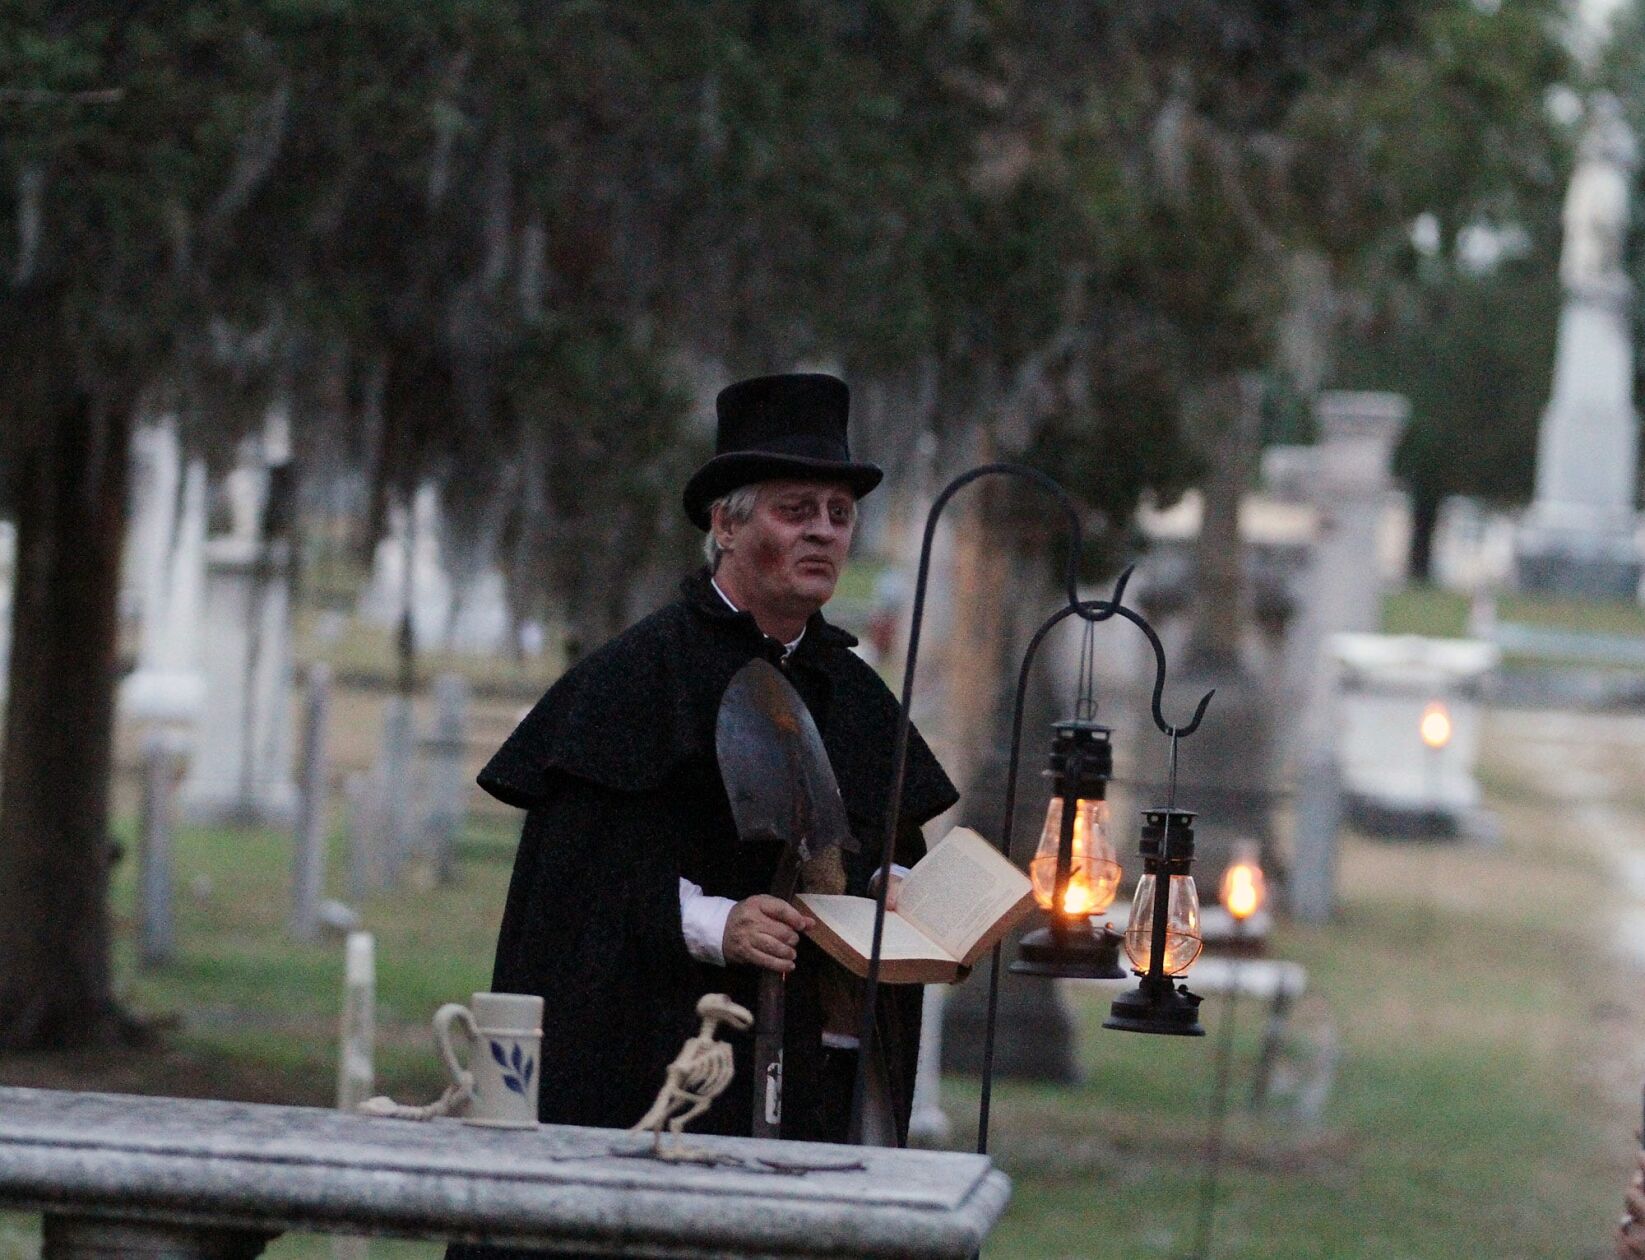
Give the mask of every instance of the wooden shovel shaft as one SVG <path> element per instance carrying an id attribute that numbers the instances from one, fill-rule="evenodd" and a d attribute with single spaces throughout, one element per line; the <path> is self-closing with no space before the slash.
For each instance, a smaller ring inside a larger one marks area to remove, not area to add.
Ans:
<path id="1" fill-rule="evenodd" d="M 764 971 L 760 980 L 754 1052 L 754 1089 L 752 1134 L 756 1137 L 779 1137 L 782 1113 L 782 1087 L 785 981 L 781 973 Z"/>
<path id="2" fill-rule="evenodd" d="M 762 969 L 757 1005 L 755 1030 L 752 1135 L 756 1137 L 779 1137 L 782 1117 L 783 1053 L 786 991 L 784 974 Z M 793 895 L 799 878 L 799 857 L 797 843 L 790 843 L 781 857 L 772 885 L 772 894 L 788 902 Z"/>

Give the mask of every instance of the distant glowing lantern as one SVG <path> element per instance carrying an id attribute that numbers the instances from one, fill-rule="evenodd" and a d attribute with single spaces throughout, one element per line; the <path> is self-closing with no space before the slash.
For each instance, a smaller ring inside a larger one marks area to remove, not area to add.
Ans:
<path id="1" fill-rule="evenodd" d="M 1250 918 L 1260 909 L 1266 898 L 1265 878 L 1258 858 L 1256 845 L 1246 840 L 1236 848 L 1235 859 L 1226 869 L 1220 887 L 1220 902 L 1237 924 Z"/>
<path id="2" fill-rule="evenodd" d="M 1422 713 L 1419 724 L 1419 730 L 1422 741 L 1429 748 L 1437 751 L 1447 746 L 1451 741 L 1453 734 L 1453 723 L 1448 707 L 1442 702 L 1435 700 L 1427 704 Z"/>

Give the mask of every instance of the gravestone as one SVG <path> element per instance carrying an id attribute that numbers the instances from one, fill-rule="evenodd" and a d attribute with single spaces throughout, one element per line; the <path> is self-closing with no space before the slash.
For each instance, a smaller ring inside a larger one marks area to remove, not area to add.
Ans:
<path id="1" fill-rule="evenodd" d="M 293 891 L 290 931 L 295 940 L 312 941 L 319 933 L 326 858 L 327 789 L 329 780 L 326 747 L 326 728 L 330 699 L 331 677 L 329 666 L 317 662 L 310 667 L 305 708 L 300 801 L 294 836 Z"/>
<path id="2" fill-rule="evenodd" d="M 427 786 L 427 809 L 423 827 L 424 847 L 432 863 L 437 883 L 446 884 L 454 879 L 456 844 L 467 813 L 468 776 L 465 772 L 466 739 L 465 734 L 469 696 L 467 680 L 456 674 L 443 674 L 435 681 L 435 727 L 423 743 L 426 771 L 422 777 Z"/>
<path id="3" fill-rule="evenodd" d="M 993 1050 L 993 1071 L 996 1079 L 1010 1078 L 1070 1084 L 1081 1079 L 1075 1051 L 1075 1027 L 1059 985 L 1043 978 L 1011 975 L 1002 964 Z M 990 959 L 983 959 L 966 982 L 950 988 L 944 998 L 941 1064 L 944 1070 L 979 1074 L 986 1053 Z M 1010 750 L 996 745 L 976 769 L 960 805 L 962 823 L 999 840 Z M 1043 781 L 1036 781 L 1032 768 L 1035 752 L 1026 753 L 1019 777 L 1013 820 L 1012 855 L 1019 863 L 1032 848 L 1044 822 L 1047 797 Z M 1015 959 L 1021 933 L 1042 925 L 1042 915 L 1037 911 L 1004 941 L 1002 963 Z"/>
<path id="4" fill-rule="evenodd" d="M 144 584 L 136 669 L 121 682 L 119 696 L 120 713 L 130 719 L 188 725 L 197 720 L 205 699 L 205 679 L 200 667 L 200 639 L 205 580 L 205 546 L 207 519 L 207 475 L 204 461 L 194 460 L 189 463 L 182 484 L 180 508 L 162 545 L 155 548 L 153 570 Z"/>
<path id="5" fill-rule="evenodd" d="M 364 900 L 368 895 L 384 886 L 385 880 L 382 857 L 379 846 L 383 830 L 380 818 L 379 797 L 369 773 L 356 771 L 348 775 L 344 783 L 346 814 L 347 860 L 347 888 L 349 897 L 356 902 Z"/>
<path id="6" fill-rule="evenodd" d="M 448 646 L 459 651 L 482 654 L 497 654 L 509 644 L 511 616 L 506 597 L 506 584 L 501 570 L 486 567 L 469 579 L 458 583 L 454 598 Z"/>
<path id="7" fill-rule="evenodd" d="M 942 1106 L 941 1094 L 943 1011 L 948 986 L 925 985 L 922 996 L 921 1033 L 909 1124 L 909 1140 L 912 1145 L 938 1147 L 945 1145 L 952 1132 L 952 1124 Z"/>
<path id="8" fill-rule="evenodd" d="M 1535 497 L 1522 522 L 1517 549 L 1518 578 L 1525 589 L 1586 597 L 1637 598 L 1642 559 L 1636 538 L 1637 416 L 1633 401 L 1633 287 L 1624 269 L 1631 178 L 1638 161 L 1636 142 L 1614 97 L 1598 93 L 1593 99 L 1563 210 L 1564 241 L 1559 270 L 1564 296 L 1557 337 L 1553 384 L 1539 433 Z"/>
<path id="9" fill-rule="evenodd" d="M 0 722 L 4 718 L 6 698 L 9 685 L 9 661 L 13 607 L 13 589 L 15 569 L 15 527 L 11 521 L 0 520 Z"/>
<path id="10" fill-rule="evenodd" d="M 142 760 L 143 772 L 138 859 L 138 958 L 143 967 L 159 967 L 173 962 L 176 950 L 173 905 L 174 874 L 173 845 L 175 826 L 175 794 L 185 761 L 186 745 L 172 732 L 157 729 L 144 738 Z"/>
<path id="11" fill-rule="evenodd" d="M 452 581 L 444 562 L 440 541 L 441 517 L 437 488 L 426 483 L 416 490 L 410 512 L 400 503 L 390 505 L 388 536 L 380 540 L 375 549 L 371 576 L 357 608 L 362 619 L 377 626 L 399 627 L 409 600 L 415 646 L 419 652 L 444 646 L 451 625 L 453 601 Z"/>
<path id="12" fill-rule="evenodd" d="M 122 561 L 119 606 L 122 622 L 144 624 L 162 599 L 177 520 L 182 462 L 174 417 L 169 416 L 136 427 L 130 438 L 130 503 Z"/>
<path id="13" fill-rule="evenodd" d="M 345 971 L 338 1065 L 337 1107 L 340 1112 L 353 1113 L 374 1091 L 375 993 L 374 937 L 369 932 L 353 931 L 347 937 L 345 953 Z M 370 1248 L 368 1238 L 351 1235 L 335 1235 L 331 1247 L 333 1260 L 368 1260 Z"/>
<path id="14" fill-rule="evenodd" d="M 1436 585 L 1473 596 L 1511 583 L 1514 576 L 1515 523 L 1509 515 L 1465 496 L 1449 496 L 1442 501 L 1439 509 L 1432 548 L 1432 577 Z"/>
<path id="15" fill-rule="evenodd" d="M 224 476 L 222 491 L 228 511 L 228 537 L 249 541 L 259 537 L 269 490 L 269 469 L 262 455 L 262 443 L 254 437 L 243 441 L 240 445 L 235 466 Z"/>
<path id="16" fill-rule="evenodd" d="M 182 795 L 184 815 L 196 822 L 258 823 L 290 828 L 296 817 L 297 790 L 292 775 L 291 699 L 293 691 L 288 544 L 222 536 L 207 543 L 205 606 L 202 664 L 206 682 L 206 701 L 196 728 L 195 753 Z"/>
<path id="17" fill-rule="evenodd" d="M 382 745 L 370 786 L 376 798 L 374 814 L 380 828 L 374 844 L 385 886 L 396 886 L 413 849 L 416 802 L 413 790 L 416 751 L 413 707 L 409 697 L 397 693 L 385 704 Z"/>
<path id="18" fill-rule="evenodd" d="M 339 1111 L 352 1112 L 374 1092 L 375 985 L 374 937 L 370 932 L 355 931 L 346 938 L 344 987 L 340 1034 L 337 1101 Z"/>

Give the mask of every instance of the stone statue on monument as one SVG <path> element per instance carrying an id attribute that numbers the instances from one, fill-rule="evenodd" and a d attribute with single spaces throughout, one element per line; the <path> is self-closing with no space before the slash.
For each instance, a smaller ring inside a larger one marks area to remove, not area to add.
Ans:
<path id="1" fill-rule="evenodd" d="M 1562 212 L 1564 238 L 1559 272 L 1564 291 L 1550 398 L 1540 424 L 1535 499 L 1521 521 L 1516 540 L 1516 568 L 1521 588 L 1566 596 L 1634 600 L 1638 595 L 1644 565 L 1637 540 L 1637 414 L 1634 404 L 1633 287 L 1624 269 L 1631 178 L 1639 159 L 1635 139 L 1614 96 L 1598 93 L 1589 101 L 1586 124 Z"/>
<path id="2" fill-rule="evenodd" d="M 1628 223 L 1631 176 L 1638 163 L 1637 145 L 1615 97 L 1605 92 L 1594 95 L 1562 213 L 1564 236 L 1559 276 L 1567 289 L 1615 285 L 1623 278 L 1622 261 Z"/>

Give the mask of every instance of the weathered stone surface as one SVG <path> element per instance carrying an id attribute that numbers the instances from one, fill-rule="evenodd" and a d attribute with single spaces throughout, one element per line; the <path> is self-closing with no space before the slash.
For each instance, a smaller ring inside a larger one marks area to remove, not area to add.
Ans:
<path id="1" fill-rule="evenodd" d="M 743 1161 L 862 1162 L 862 1170 L 787 1173 L 666 1163 L 621 1156 L 647 1141 L 612 1130 L 549 1126 L 533 1132 L 480 1129 L 451 1119 L 416 1123 L 344 1115 L 324 1110 L 223 1102 L 0 1088 L 0 1208 L 44 1212 L 51 1218 L 106 1218 L 254 1234 L 296 1230 L 382 1234 L 657 1257 L 967 1257 L 976 1252 L 1009 1198 L 1009 1181 L 984 1157 L 965 1154 L 689 1136 L 690 1144 Z"/>

